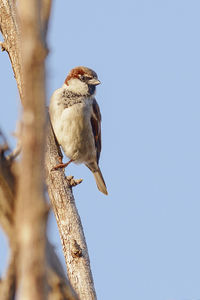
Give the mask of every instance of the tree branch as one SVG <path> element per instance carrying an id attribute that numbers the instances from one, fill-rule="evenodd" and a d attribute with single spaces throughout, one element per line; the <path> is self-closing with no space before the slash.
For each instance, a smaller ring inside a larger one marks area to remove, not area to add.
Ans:
<path id="1" fill-rule="evenodd" d="M 27 5 L 30 5 L 30 1 L 22 0 L 20 2 L 19 10 L 24 19 L 23 27 L 25 28 L 23 35 L 24 40 L 23 45 L 23 51 L 29 49 L 29 55 L 23 54 L 23 62 L 28 66 L 23 71 L 24 78 L 26 78 L 27 86 L 23 82 L 22 75 L 22 63 L 18 29 L 15 14 L 15 8 L 11 5 L 12 1 L 8 0 L 0 0 L 0 29 L 4 37 L 3 48 L 8 52 L 14 72 L 22 102 L 25 108 L 24 123 L 22 143 L 24 144 L 23 161 L 24 166 L 21 171 L 18 194 L 18 199 L 23 198 L 25 194 L 29 193 L 26 202 L 25 210 L 31 207 L 35 209 L 35 200 L 42 203 L 42 176 L 41 171 L 37 179 L 34 174 L 38 174 L 39 166 L 42 170 L 43 160 L 42 148 L 44 144 L 44 140 L 43 130 L 39 131 L 44 125 L 44 117 L 35 117 L 44 114 L 44 88 L 39 89 L 44 82 L 44 72 L 40 69 L 47 52 L 45 40 L 48 24 L 48 19 L 50 12 L 51 0 L 43 0 L 41 8 L 40 20 L 43 26 L 42 32 L 38 33 L 38 20 L 35 15 L 29 24 L 28 18 L 35 8 L 27 10 Z M 63 171 L 59 170 L 51 173 L 50 169 L 58 163 L 59 152 L 59 148 L 56 144 L 52 131 L 50 130 L 47 140 L 46 163 L 46 175 L 49 195 L 57 221 L 68 271 L 69 278 L 72 285 L 81 299 L 96 299 L 96 297 L 87 248 L 81 223 L 75 204 L 70 185 L 72 180 L 66 181 Z M 27 216 L 21 216 L 24 223 L 30 225 L 24 227 L 22 237 L 27 236 L 27 230 L 31 230 L 31 223 L 37 226 L 37 230 L 41 224 L 43 233 L 45 227 L 43 218 L 45 213 L 45 207 L 41 208 L 38 219 L 28 220 Z M 25 163 L 31 156 L 36 158 L 36 165 Z M 40 195 L 34 193 L 33 188 L 34 184 L 39 189 Z M 36 43 L 34 44 L 29 44 L 32 33 Z M 44 240 L 39 246 L 41 251 L 43 248 Z M 22 200 L 18 207 L 18 213 L 22 205 Z M 33 26 L 35 32 L 32 32 L 29 25 Z M 32 174 L 27 179 L 25 174 Z M 37 0 L 33 3 L 38 5 L 39 1 Z M 39 153 L 34 150 L 39 147 Z M 38 212 L 34 210 L 35 217 Z M 32 91 L 37 86 L 37 90 Z M 25 136 L 30 137 L 25 140 Z M 17 218 L 19 220 L 20 212 Z"/>
<path id="2" fill-rule="evenodd" d="M 6 276 L 2 282 L 0 284 L 0 290 L 1 300 L 13 300 L 15 299 L 16 287 L 16 274 L 15 269 L 16 271 L 15 264 L 15 255 L 12 254 L 6 275 Z"/>
<path id="3" fill-rule="evenodd" d="M 48 28 L 49 21 L 50 17 L 52 2 L 52 0 L 43 0 L 41 6 L 42 4 L 41 11 L 41 19 L 43 26 L 43 31 L 45 36 L 46 36 Z"/>
<path id="4" fill-rule="evenodd" d="M 11 167 L 10 163 L 6 160 L 4 156 L 5 150 L 8 150 L 8 146 L 3 135 L 1 131 L 0 132 L 0 140 L 4 141 L 3 144 L 0 144 L 0 223 L 5 232 L 11 240 L 12 236 L 12 229 L 14 221 L 13 219 L 14 201 L 13 195 L 15 187 L 15 183 L 14 179 L 13 174 L 10 167 Z"/>
<path id="5" fill-rule="evenodd" d="M 53 167 L 59 163 L 59 147 L 55 140 L 51 125 L 49 125 L 47 137 L 46 150 L 46 164 L 45 162 L 46 170 L 46 180 L 50 199 L 56 218 L 60 234 L 62 244 L 70 282 L 80 298 L 82 300 L 88 299 L 89 300 L 96 299 L 96 295 L 91 271 L 89 257 L 87 247 L 81 222 L 75 203 L 71 188 L 67 179 L 65 177 L 64 170 L 51 171 Z"/>
<path id="6" fill-rule="evenodd" d="M 4 38 L 4 42 L 2 43 L 1 44 L 2 50 L 6 50 L 9 56 L 13 70 L 16 80 L 20 96 L 23 104 L 23 97 L 22 88 L 23 90 L 22 69 L 20 48 L 19 37 L 19 29 L 17 23 L 15 6 L 11 0 L 1 0 L 0 3 L 0 30 Z"/>
<path id="7" fill-rule="evenodd" d="M 10 257 L 10 261 L 6 276 L 0 283 L 0 294 L 2 300 L 10 300 L 14 299 L 16 288 L 16 273 L 15 262 L 16 250 L 15 252 L 16 247 L 14 235 L 14 205 L 15 181 L 14 174 L 12 170 L 10 162 L 5 158 L 5 150 L 9 149 L 4 136 L 0 130 L 0 139 L 4 142 L 1 144 L 0 142 L 0 224 L 4 230 L 8 237 L 10 244 L 11 252 Z"/>
<path id="8" fill-rule="evenodd" d="M 40 18 L 40 0 L 21 0 L 18 4 L 18 11 L 20 23 L 20 28 L 22 60 L 22 72 L 24 80 L 23 93 L 24 98 L 23 105 L 24 110 L 23 114 L 22 147 L 22 158 L 20 167 L 17 194 L 16 211 L 16 219 L 17 249 L 18 253 L 17 260 L 17 282 L 19 289 L 19 295 L 20 299 L 40 300 L 47 299 L 46 286 L 47 286 L 46 275 L 45 247 L 46 243 L 46 224 L 47 210 L 44 197 L 44 163 L 45 127 L 45 68 L 44 63 L 46 55 L 45 41 L 42 34 Z"/>
<path id="9" fill-rule="evenodd" d="M 5 156 L 5 152 L 8 148 L 6 141 L 2 133 L 0 131 L 0 142 L 2 139 L 2 143 L 0 143 L 0 199 L 0 224 L 8 235 L 9 240 L 11 249 L 9 266 L 5 277 L 0 283 L 0 296 L 1 300 L 13 300 L 16 293 L 16 257 L 15 234 L 13 218 L 15 214 L 15 209 L 14 205 L 15 201 L 15 191 L 17 172 L 12 170 L 18 168 L 14 165 L 17 163 L 8 161 Z M 78 298 L 71 287 L 66 277 L 62 266 L 56 254 L 52 245 L 47 241 L 45 251 L 46 251 L 47 271 L 47 276 L 48 300 L 55 300 L 59 299 L 68 300 L 78 300 Z"/>

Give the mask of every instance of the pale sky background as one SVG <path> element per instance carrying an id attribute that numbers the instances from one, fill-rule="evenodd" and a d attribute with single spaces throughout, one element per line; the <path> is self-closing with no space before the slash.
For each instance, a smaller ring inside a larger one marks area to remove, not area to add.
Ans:
<path id="1" fill-rule="evenodd" d="M 81 217 L 88 246 L 98 300 L 123 299 L 152 300 L 200 300 L 200 143 L 199 136 L 200 116 L 200 1 L 188 0 L 149 0 L 99 1 L 54 1 L 53 11 L 48 39 L 50 52 L 47 62 L 47 89 L 48 101 L 53 91 L 62 85 L 69 70 L 74 66 L 83 65 L 93 68 L 97 72 L 102 83 L 97 89 L 97 97 L 102 113 L 102 138 L 103 148 L 100 160 L 100 165 L 108 187 L 109 197 L 105 196 L 98 191 L 92 175 L 85 166 L 70 165 L 67 169 L 67 174 L 72 174 L 77 178 L 84 178 L 84 182 L 74 190 L 77 206 Z M 4 131 L 13 147 L 14 141 L 11 135 L 15 128 L 16 120 L 20 110 L 19 98 L 7 53 L 0 53 L 0 71 L 1 93 L 0 126 Z M 60 242 L 54 219 L 51 215 L 49 226 L 49 234 L 64 265 Z M 5 237 L 0 234 L 0 273 L 4 271 L 7 260 L 7 251 Z"/>

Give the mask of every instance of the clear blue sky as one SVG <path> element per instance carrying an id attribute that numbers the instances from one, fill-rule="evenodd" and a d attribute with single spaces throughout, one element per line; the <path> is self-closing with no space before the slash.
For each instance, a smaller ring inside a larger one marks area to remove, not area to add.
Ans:
<path id="1" fill-rule="evenodd" d="M 83 183 L 74 189 L 77 205 L 83 224 L 88 245 L 98 300 L 122 299 L 153 300 L 200 300 L 200 141 L 199 137 L 200 119 L 200 36 L 200 1 L 170 0 L 149 0 L 99 1 L 86 0 L 84 1 L 54 1 L 49 37 L 50 54 L 47 63 L 47 91 L 48 99 L 54 90 L 61 86 L 69 70 L 74 66 L 83 65 L 93 68 L 97 72 L 102 83 L 97 89 L 97 97 L 102 113 L 102 136 L 103 148 L 100 161 L 100 165 L 108 186 L 109 196 L 105 196 L 97 190 L 93 177 L 85 166 L 72 165 L 66 169 L 68 173 L 84 179 Z M 1 103 L 0 118 L 0 127 L 5 130 L 13 146 L 13 141 L 10 133 L 14 130 L 17 116 L 20 109 L 16 86 L 6 53 L 1 53 L 0 58 Z M 58 234 L 53 217 L 50 218 L 49 234 L 64 264 Z M 6 247 L 4 237 L 0 234 L 0 272 L 5 268 Z"/>

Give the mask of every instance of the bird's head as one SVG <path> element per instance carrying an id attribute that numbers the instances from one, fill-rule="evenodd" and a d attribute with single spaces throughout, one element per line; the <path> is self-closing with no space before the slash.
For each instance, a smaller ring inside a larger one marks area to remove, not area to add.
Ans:
<path id="1" fill-rule="evenodd" d="M 70 90 L 76 93 L 85 95 L 86 94 L 93 95 L 95 92 L 96 86 L 101 83 L 100 82 L 96 73 L 92 70 L 86 67 L 80 66 L 79 67 L 73 68 L 69 73 L 65 81 L 65 83 Z"/>

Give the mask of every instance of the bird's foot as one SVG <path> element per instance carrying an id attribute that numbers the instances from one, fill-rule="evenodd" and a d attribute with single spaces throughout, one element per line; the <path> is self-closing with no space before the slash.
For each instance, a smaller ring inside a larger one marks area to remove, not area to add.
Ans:
<path id="1" fill-rule="evenodd" d="M 62 158 L 60 156 L 59 160 L 61 162 L 50 170 L 52 171 L 60 169 L 65 168 L 74 160 L 71 160 L 66 163 L 62 163 Z"/>

